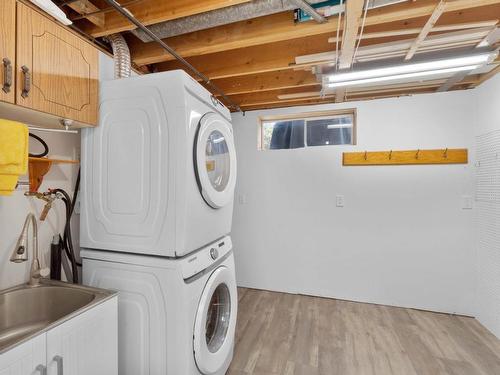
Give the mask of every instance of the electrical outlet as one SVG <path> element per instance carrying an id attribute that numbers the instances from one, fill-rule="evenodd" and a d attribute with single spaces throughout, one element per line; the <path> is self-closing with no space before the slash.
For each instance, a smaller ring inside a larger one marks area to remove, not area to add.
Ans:
<path id="1" fill-rule="evenodd" d="M 344 207 L 344 195 L 337 195 L 336 198 L 336 206 L 339 207 Z"/>

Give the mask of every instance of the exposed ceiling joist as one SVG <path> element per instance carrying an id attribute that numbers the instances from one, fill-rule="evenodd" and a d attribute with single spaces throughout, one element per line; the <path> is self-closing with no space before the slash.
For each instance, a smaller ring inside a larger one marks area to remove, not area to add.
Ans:
<path id="1" fill-rule="evenodd" d="M 338 69 L 347 69 L 351 67 L 353 61 L 360 28 L 362 19 L 364 0 L 349 0 L 346 4 L 343 35 L 342 36 L 342 45 L 338 60 Z M 337 89 L 336 89 L 334 98 L 336 102 L 343 102 L 346 92 L 346 88 L 342 87 Z"/>
<path id="2" fill-rule="evenodd" d="M 240 77 L 262 73 L 290 69 L 294 66 L 296 56 L 328 50 L 332 48 L 327 41 L 329 34 L 321 34 L 315 36 L 278 42 L 232 50 L 189 58 L 188 61 L 199 68 L 203 73 L 212 79 L 219 79 L 233 77 Z M 178 62 L 174 61 L 168 61 L 156 65 L 160 71 L 177 69 L 181 67 Z"/>
<path id="3" fill-rule="evenodd" d="M 205 0 L 201 1 L 197 0 L 143 0 L 135 4 L 130 5 L 127 9 L 140 21 L 146 25 L 150 25 L 166 21 L 189 16 L 251 1 L 252 0 Z M 83 28 L 85 32 L 95 37 L 99 37 L 109 35 L 114 33 L 127 31 L 135 29 L 136 27 L 116 12 L 106 13 L 104 27 L 99 27 L 94 25 Z"/>
<path id="4" fill-rule="evenodd" d="M 498 24 L 499 21 L 496 18 L 495 20 L 491 20 L 479 22 L 471 22 L 455 24 L 436 26 L 432 28 L 431 32 L 441 32 L 463 30 L 479 28 L 484 28 L 493 27 Z M 406 29 L 401 29 L 384 31 L 367 33 L 363 33 L 363 35 L 358 35 L 358 39 L 360 36 L 363 40 L 379 38 L 385 38 L 399 36 L 419 34 L 422 30 L 422 28 L 404 28 Z M 338 40 L 336 37 L 332 37 L 328 39 L 328 43 L 334 43 Z"/>
<path id="5" fill-rule="evenodd" d="M 321 24 L 307 22 L 298 24 L 294 24 L 291 13 L 285 12 L 257 18 L 252 20 L 238 22 L 231 24 L 165 39 L 165 41 L 184 57 L 195 56 L 260 45 L 333 32 L 335 28 L 332 22 Z M 142 65 L 172 60 L 172 56 L 166 53 L 156 44 L 151 43 L 145 44 L 138 40 L 132 40 L 130 44 L 133 59 L 138 65 Z"/>
<path id="6" fill-rule="evenodd" d="M 361 25 L 361 21 L 363 10 L 364 0 L 349 0 L 346 4 L 345 18 L 344 23 L 344 29 L 342 41 L 342 46 L 339 57 L 338 65 L 339 69 L 346 69 L 350 67 L 352 63 L 357 42 L 359 29 Z"/>
<path id="7" fill-rule="evenodd" d="M 232 95 L 267 91 L 298 87 L 304 87 L 317 86 L 319 83 L 317 79 L 312 73 L 307 71 L 295 72 L 292 70 L 285 70 L 281 71 L 242 76 L 238 79 L 230 78 L 215 80 L 211 80 L 228 95 Z"/>
<path id="8" fill-rule="evenodd" d="M 405 57 L 405 60 L 410 60 L 414 55 L 427 36 L 433 28 L 441 15 L 445 11 L 446 7 L 446 0 L 440 0 L 433 12 L 415 40 L 410 47 Z"/>
<path id="9" fill-rule="evenodd" d="M 167 43 L 185 57 L 200 55 L 259 45 L 332 32 L 336 31 L 336 17 L 332 17 L 330 22 L 319 24 L 307 22 L 295 26 L 290 13 L 282 13 L 201 31 L 166 39 Z M 436 0 L 420 0 L 416 2 L 406 2 L 370 10 L 366 19 L 366 26 L 374 25 L 403 20 L 409 18 L 423 17 L 431 15 L 435 8 Z M 156 45 L 145 45 L 136 39 L 131 45 L 134 60 L 138 65 L 142 65 L 171 60 L 173 58 Z M 500 0 L 455 0 L 446 7 L 446 12 L 458 11 L 470 8 L 500 3 Z"/>
<path id="10" fill-rule="evenodd" d="M 391 84 L 379 85 L 375 87 L 368 88 L 364 87 L 353 87 L 350 93 L 353 94 L 358 94 L 375 92 L 387 92 L 404 89 L 427 88 L 434 88 L 443 84 L 447 80 L 440 79 L 435 80 L 431 80 L 420 83 L 416 82 Z M 306 98 L 318 98 L 325 94 L 333 97 L 333 93 L 326 93 L 319 91 L 307 91 L 291 94 L 284 94 L 278 95 L 278 99 L 284 100 Z M 461 84 L 472 84 L 478 81 L 479 77 L 478 75 L 468 76 Z"/>
<path id="11" fill-rule="evenodd" d="M 291 0 L 254 0 L 252 1 L 199 14 L 168 21 L 149 26 L 149 30 L 162 39 L 176 36 L 220 26 L 278 13 L 283 12 L 292 11 L 298 7 Z M 151 40 L 145 33 L 140 30 L 134 30 L 132 33 L 144 42 L 150 42 Z M 312 3 L 317 3 L 324 0 L 308 0 Z"/>
<path id="12" fill-rule="evenodd" d="M 94 25 L 101 28 L 105 26 L 105 16 L 103 13 L 99 13 L 95 14 L 95 13 L 101 10 L 88 0 L 81 0 L 68 3 L 68 7 L 69 7 L 81 15 Z"/>
<path id="13" fill-rule="evenodd" d="M 307 98 L 301 98 L 286 100 L 275 99 L 271 100 L 255 101 L 255 102 L 243 100 L 241 106 L 245 111 L 261 109 L 276 108 L 280 108 L 290 106 L 308 105 L 317 104 L 331 103 L 335 101 L 335 96 L 330 94 L 323 97 Z M 435 86 L 430 87 L 415 88 L 412 93 L 409 93 L 407 89 L 401 89 L 389 90 L 385 92 L 379 92 L 373 90 L 349 94 L 345 101 L 367 100 L 384 98 L 398 96 L 408 96 L 412 94 L 431 93 L 435 91 Z"/>
<path id="14" fill-rule="evenodd" d="M 491 32 L 491 28 L 480 28 L 478 29 L 458 31 L 439 34 L 431 36 L 424 40 L 419 48 L 419 52 L 428 52 L 434 50 L 442 50 L 451 47 L 475 45 Z M 359 48 L 356 55 L 355 60 L 359 62 L 369 61 L 378 59 L 405 56 L 414 41 L 413 39 L 405 39 L 392 42 L 364 46 Z M 300 56 L 295 59 L 297 65 L 308 66 L 315 64 L 326 64 L 335 61 L 335 50 L 331 52 Z"/>

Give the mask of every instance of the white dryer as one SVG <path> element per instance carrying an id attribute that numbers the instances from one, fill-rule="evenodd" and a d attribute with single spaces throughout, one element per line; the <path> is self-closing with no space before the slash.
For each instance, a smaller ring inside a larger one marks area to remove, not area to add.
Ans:
<path id="1" fill-rule="evenodd" d="M 226 237 L 184 258 L 174 259 L 82 249 L 85 284 L 119 291 L 119 375 L 222 375 L 226 373 L 233 355 L 237 308 L 237 292 L 234 274 L 234 263 L 230 236 Z"/>
<path id="2" fill-rule="evenodd" d="M 82 170 L 81 247 L 171 257 L 182 257 L 231 232 L 234 188 L 236 179 L 236 158 L 229 110 L 204 88 L 183 71 L 179 70 L 105 82 L 101 83 L 100 102 L 100 122 L 98 128 L 82 131 Z"/>

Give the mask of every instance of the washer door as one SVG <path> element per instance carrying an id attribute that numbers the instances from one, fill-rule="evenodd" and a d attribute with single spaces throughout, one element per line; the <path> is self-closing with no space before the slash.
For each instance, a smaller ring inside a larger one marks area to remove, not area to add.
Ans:
<path id="1" fill-rule="evenodd" d="M 214 271 L 207 282 L 199 304 L 195 322 L 194 333 L 194 350 L 195 360 L 198 368 L 203 374 L 208 375 L 214 374 L 222 368 L 231 354 L 234 342 L 237 312 L 237 292 L 234 274 L 227 267 L 223 266 Z"/>
<path id="2" fill-rule="evenodd" d="M 236 156 L 231 125 L 219 115 L 215 113 L 207 113 L 201 118 L 195 139 L 194 152 L 195 171 L 199 188 L 204 200 L 213 208 L 221 208 L 230 202 L 233 198 L 236 179 Z"/>

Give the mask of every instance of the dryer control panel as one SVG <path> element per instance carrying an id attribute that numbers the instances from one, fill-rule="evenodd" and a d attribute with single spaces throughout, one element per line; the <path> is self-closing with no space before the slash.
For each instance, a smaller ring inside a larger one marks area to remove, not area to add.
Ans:
<path id="1" fill-rule="evenodd" d="M 215 264 L 218 264 L 220 260 L 224 258 L 232 249 L 232 242 L 230 236 L 226 236 L 221 239 L 203 248 L 181 260 L 182 264 L 181 266 L 183 278 L 185 280 L 195 275 L 208 269 Z"/>

